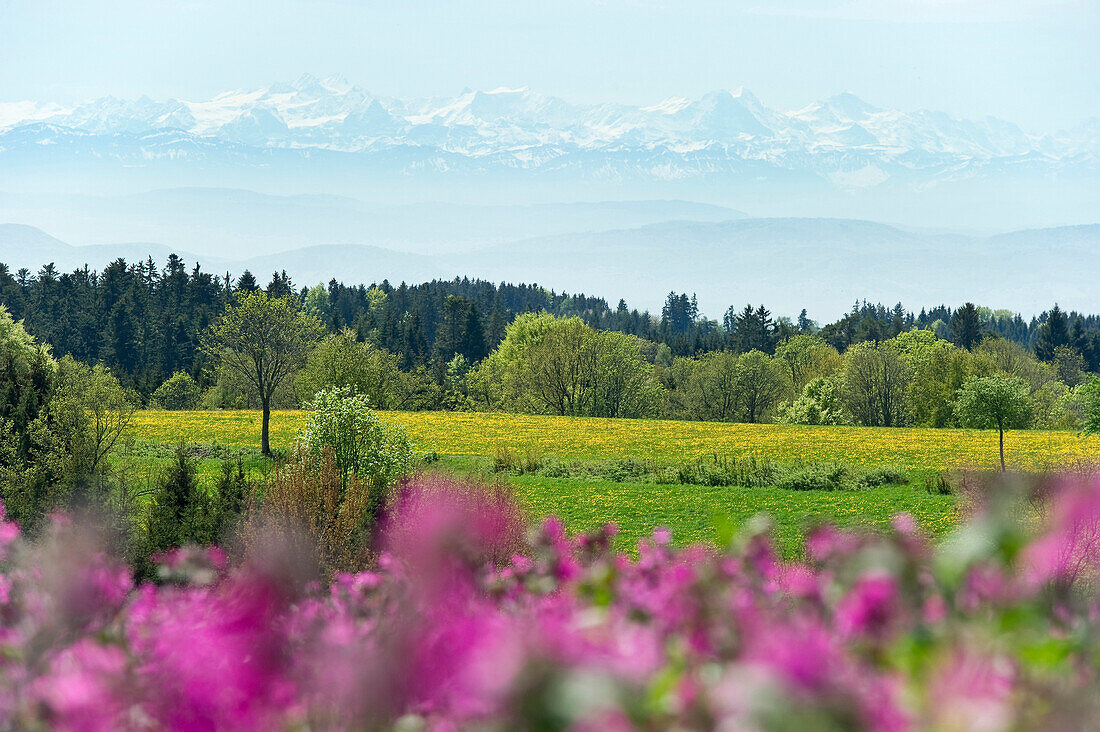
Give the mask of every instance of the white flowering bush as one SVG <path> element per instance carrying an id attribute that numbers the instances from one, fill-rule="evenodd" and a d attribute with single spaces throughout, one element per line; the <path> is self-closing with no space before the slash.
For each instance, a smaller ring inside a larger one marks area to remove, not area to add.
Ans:
<path id="1" fill-rule="evenodd" d="M 318 391 L 311 402 L 312 412 L 307 424 L 297 435 L 301 455 L 319 465 L 327 452 L 331 452 L 344 489 L 352 476 L 367 486 L 371 496 L 369 512 L 372 519 L 381 508 L 390 487 L 408 474 L 412 456 L 412 445 L 402 427 L 384 422 L 373 412 L 366 396 L 352 394 L 346 387 Z"/>

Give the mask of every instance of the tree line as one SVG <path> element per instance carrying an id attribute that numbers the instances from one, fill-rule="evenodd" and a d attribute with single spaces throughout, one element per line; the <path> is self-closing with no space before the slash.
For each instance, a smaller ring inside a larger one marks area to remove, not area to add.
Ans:
<path id="1" fill-rule="evenodd" d="M 670 292 L 659 314 L 631 308 L 622 300 L 613 308 L 601 297 L 554 292 L 535 285 L 495 283 L 465 278 L 394 287 L 387 281 L 368 286 L 338 283 L 298 288 L 284 272 L 275 272 L 265 286 L 247 271 L 238 277 L 210 274 L 171 255 L 162 269 L 150 258 L 134 264 L 118 259 L 99 272 L 86 267 L 64 274 L 49 263 L 33 274 L 25 268 L 14 272 L 0 262 L 0 303 L 40 341 L 50 344 L 55 354 L 106 366 L 146 404 L 165 379 L 185 371 L 204 391 L 216 386 L 220 375 L 215 361 L 200 348 L 201 335 L 241 293 L 262 290 L 271 297 L 289 297 L 298 307 L 317 316 L 327 334 L 350 330 L 357 339 L 393 355 L 400 370 L 416 373 L 441 389 L 447 383 L 449 363 L 459 354 L 469 363 L 479 363 L 504 340 L 505 328 L 523 312 L 546 312 L 559 317 L 576 317 L 591 328 L 634 336 L 664 347 L 674 357 L 695 357 L 708 352 L 757 350 L 770 355 L 794 334 L 814 334 L 840 352 L 866 341 L 881 342 L 913 329 L 929 329 L 939 337 L 969 350 L 985 337 L 996 336 L 1020 345 L 1043 361 L 1052 362 L 1061 346 L 1079 355 L 1085 372 L 1100 371 L 1100 316 L 1061 311 L 1058 306 L 1027 321 L 1018 314 L 967 305 L 954 309 L 942 305 L 915 313 L 898 304 L 892 307 L 862 302 L 836 321 L 818 326 L 803 309 L 796 319 L 775 316 L 762 305 L 731 306 L 718 321 L 701 315 L 694 296 Z M 446 408 L 443 395 L 437 403 L 405 406 Z M 216 406 L 233 406 L 228 395 Z"/>

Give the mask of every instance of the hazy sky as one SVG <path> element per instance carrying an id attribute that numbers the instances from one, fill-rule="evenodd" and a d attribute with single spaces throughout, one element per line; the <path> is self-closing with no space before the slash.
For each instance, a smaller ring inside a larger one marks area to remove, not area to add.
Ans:
<path id="1" fill-rule="evenodd" d="M 177 0 L 0 0 L 0 101 L 33 100 L 70 102 L 101 95 L 204 98 L 228 89 L 261 86 L 308 72 L 321 76 L 337 73 L 377 94 L 406 97 L 456 94 L 465 87 L 527 86 L 574 101 L 655 102 L 669 96 L 696 96 L 715 88 L 749 87 L 768 105 L 787 109 L 846 90 L 879 105 L 904 109 L 933 108 L 968 117 L 995 114 L 1036 130 L 1055 131 L 1100 113 L 1100 0 L 595 0 L 445 0 L 363 0 Z"/>

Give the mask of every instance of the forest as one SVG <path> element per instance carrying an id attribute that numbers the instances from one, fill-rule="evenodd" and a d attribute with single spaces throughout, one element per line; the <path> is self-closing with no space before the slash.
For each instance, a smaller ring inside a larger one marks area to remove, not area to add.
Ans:
<path id="1" fill-rule="evenodd" d="M 720 321 L 702 315 L 692 295 L 670 292 L 659 315 L 631 308 L 621 300 L 614 309 L 601 297 L 549 291 L 536 285 L 493 283 L 464 278 L 393 287 L 391 283 L 297 287 L 284 272 L 275 272 L 265 286 L 247 271 L 237 277 L 210 274 L 171 255 L 162 269 L 151 258 L 133 265 L 119 259 L 98 273 L 87 268 L 61 274 L 49 263 L 34 274 L 0 265 L 0 304 L 40 342 L 50 345 L 52 355 L 106 368 L 139 406 L 173 409 L 260 408 L 260 397 L 211 350 L 202 348 L 203 335 L 242 294 L 262 292 L 316 321 L 316 338 L 300 369 L 271 392 L 268 408 L 301 408 L 320 387 L 341 386 L 367 396 L 376 409 L 483 410 L 583 416 L 680 418 L 719 421 L 945 427 L 964 424 L 954 402 L 966 379 L 1001 374 L 1019 379 L 1027 393 L 1027 411 L 1013 426 L 1078 430 L 1087 419 L 1088 383 L 1100 366 L 1100 316 L 1063 311 L 1058 305 L 1030 318 L 965 303 L 955 309 L 941 304 L 915 313 L 903 307 L 859 302 L 839 320 L 819 325 L 803 310 L 796 319 L 774 315 L 763 305 L 730 306 Z"/>

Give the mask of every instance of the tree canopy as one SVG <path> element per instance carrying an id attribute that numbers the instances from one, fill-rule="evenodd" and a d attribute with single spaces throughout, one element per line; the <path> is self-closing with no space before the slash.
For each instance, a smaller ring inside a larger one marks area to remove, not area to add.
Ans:
<path id="1" fill-rule="evenodd" d="M 236 301 L 210 328 L 204 337 L 203 346 L 208 353 L 219 358 L 223 365 L 239 374 L 255 392 L 261 402 L 262 416 L 261 449 L 264 454 L 270 454 L 269 433 L 271 398 L 279 387 L 305 364 L 316 343 L 323 335 L 323 326 L 314 315 L 300 311 L 290 297 L 271 297 L 262 290 L 239 293 Z"/>
<path id="2" fill-rule="evenodd" d="M 1010 428 L 1027 428 L 1030 418 L 1029 388 L 1024 381 L 1016 377 L 1001 375 L 983 377 L 972 376 L 961 386 L 955 406 L 955 411 L 961 425 L 981 428 L 994 427 L 998 429 L 999 437 L 1001 470 L 1005 471 L 1004 442 L 1004 432 Z"/>

